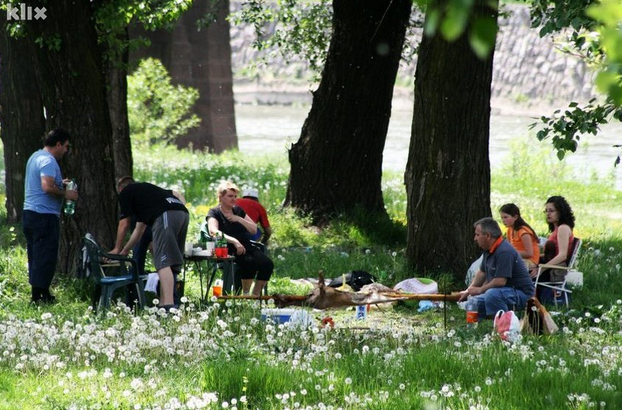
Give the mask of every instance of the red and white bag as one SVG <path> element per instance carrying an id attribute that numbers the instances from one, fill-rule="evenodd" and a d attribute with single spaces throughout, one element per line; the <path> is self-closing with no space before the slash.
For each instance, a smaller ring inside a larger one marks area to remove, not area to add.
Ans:
<path id="1" fill-rule="evenodd" d="M 513 342 L 517 340 L 520 334 L 520 322 L 516 314 L 512 311 L 507 311 L 499 310 L 494 318 L 493 327 L 494 331 L 498 333 L 502 340 L 505 340 L 509 342 Z"/>

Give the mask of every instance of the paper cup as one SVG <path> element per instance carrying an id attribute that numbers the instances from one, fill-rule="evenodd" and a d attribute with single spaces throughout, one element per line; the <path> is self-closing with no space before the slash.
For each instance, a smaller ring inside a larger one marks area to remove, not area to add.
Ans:
<path id="1" fill-rule="evenodd" d="M 191 256 L 193 253 L 193 244 L 189 242 L 186 242 L 185 245 L 184 253 L 189 256 Z"/>

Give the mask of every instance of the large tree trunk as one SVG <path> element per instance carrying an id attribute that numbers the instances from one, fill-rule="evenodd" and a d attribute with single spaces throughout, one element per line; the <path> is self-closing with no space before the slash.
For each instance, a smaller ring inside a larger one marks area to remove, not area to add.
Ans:
<path id="1" fill-rule="evenodd" d="M 16 223 L 20 221 L 23 207 L 24 195 L 24 174 L 27 160 L 31 153 L 42 147 L 42 140 L 45 130 L 45 120 L 43 116 L 43 105 L 38 92 L 38 86 L 31 58 L 33 51 L 33 45 L 24 40 L 15 40 L 10 38 L 6 29 L 7 19 L 0 19 L 0 132 L 4 148 L 4 153 L 7 219 L 9 223 Z"/>
<path id="2" fill-rule="evenodd" d="M 405 178 L 407 193 L 408 232 L 407 253 L 408 262 L 420 273 L 433 272 L 452 272 L 456 278 L 463 278 L 467 267 L 477 253 L 473 240 L 473 223 L 480 218 L 491 215 L 490 203 L 489 125 L 493 54 L 486 60 L 479 59 L 473 52 L 465 34 L 456 41 L 449 43 L 438 35 L 431 37 L 424 35 L 419 50 L 415 79 L 414 113 L 409 155 Z M 497 11 L 484 6 L 484 0 L 478 0 L 476 14 L 497 17 Z"/>
<path id="3" fill-rule="evenodd" d="M 333 34 L 326 63 L 318 90 L 314 94 L 312 108 L 304 124 L 299 141 L 293 145 L 289 153 L 291 168 L 286 203 L 318 218 L 325 218 L 342 211 L 349 211 L 357 207 L 386 215 L 381 189 L 382 157 L 391 111 L 391 99 L 406 29 L 412 4 L 411 0 L 334 0 Z"/>
<path id="4" fill-rule="evenodd" d="M 105 59 L 105 73 L 107 86 L 107 97 L 111 126 L 112 124 L 112 135 L 115 169 L 115 178 L 117 179 L 122 176 L 133 175 L 133 163 L 127 105 L 127 69 L 129 58 L 129 52 L 125 49 L 115 59 Z M 129 35 L 126 29 L 118 40 L 122 42 L 129 42 Z"/>
<path id="5" fill-rule="evenodd" d="M 71 150 L 61 163 L 64 177 L 74 178 L 77 182 L 80 196 L 74 217 L 62 217 L 59 269 L 64 272 L 71 270 L 80 241 L 85 232 L 91 232 L 102 245 L 112 245 L 116 231 L 116 220 L 117 202 L 114 181 L 115 174 L 112 135 L 101 51 L 98 42 L 92 12 L 93 3 L 81 1 L 59 0 L 47 8 L 47 19 L 27 23 L 27 39 L 34 43 L 37 38 L 43 39 L 44 47 L 37 47 L 34 54 L 39 84 L 46 114 L 46 129 L 61 127 L 67 129 L 71 135 Z"/>

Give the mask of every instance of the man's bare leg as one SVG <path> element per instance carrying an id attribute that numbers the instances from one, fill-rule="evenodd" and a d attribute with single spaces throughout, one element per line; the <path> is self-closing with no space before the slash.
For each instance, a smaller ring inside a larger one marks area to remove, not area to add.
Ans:
<path id="1" fill-rule="evenodd" d="M 174 280 L 173 273 L 171 267 L 164 267 L 158 271 L 159 278 L 160 292 L 160 306 L 169 306 L 174 304 Z"/>

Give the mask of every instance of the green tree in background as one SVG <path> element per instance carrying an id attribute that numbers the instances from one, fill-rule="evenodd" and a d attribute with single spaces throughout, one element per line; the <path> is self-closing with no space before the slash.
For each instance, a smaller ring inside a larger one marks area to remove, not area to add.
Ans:
<path id="1" fill-rule="evenodd" d="M 171 77 L 161 62 L 156 59 L 148 58 L 141 61 L 136 71 L 128 77 L 128 91 L 127 100 L 132 146 L 136 148 L 147 148 L 153 145 L 174 143 L 175 139 L 186 134 L 188 130 L 198 125 L 201 121 L 196 114 L 191 114 L 191 109 L 199 96 L 198 91 L 194 88 L 171 84 Z"/>

